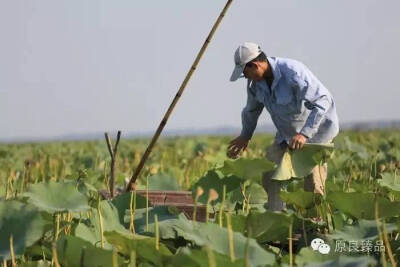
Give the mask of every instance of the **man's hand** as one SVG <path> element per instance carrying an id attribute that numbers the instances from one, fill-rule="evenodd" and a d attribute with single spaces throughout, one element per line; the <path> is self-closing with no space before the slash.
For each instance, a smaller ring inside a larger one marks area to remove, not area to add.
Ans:
<path id="1" fill-rule="evenodd" d="M 241 151 L 246 149 L 248 145 L 249 140 L 247 140 L 240 136 L 237 137 L 231 141 L 230 141 L 227 152 L 227 156 L 230 158 L 235 159 Z"/>
<path id="2" fill-rule="evenodd" d="M 295 150 L 296 149 L 301 149 L 303 147 L 307 140 L 307 139 L 308 138 L 301 134 L 298 134 L 294 136 L 290 142 L 289 146 L 290 148 Z"/>

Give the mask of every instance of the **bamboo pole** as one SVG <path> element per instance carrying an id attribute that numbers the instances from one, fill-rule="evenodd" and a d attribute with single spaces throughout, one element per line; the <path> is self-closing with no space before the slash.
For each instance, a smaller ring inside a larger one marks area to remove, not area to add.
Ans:
<path id="1" fill-rule="evenodd" d="M 142 157 L 129 182 L 125 191 L 129 191 L 134 189 L 134 185 L 144 165 L 160 135 L 168 120 L 168 119 L 181 96 L 183 92 L 193 73 L 196 69 L 198 64 L 213 36 L 220 23 L 225 15 L 233 0 L 228 0 L 222 11 L 213 26 L 211 30 L 193 63 L 181 85 L 178 91 L 163 118 L 158 127 L 150 143 Z"/>

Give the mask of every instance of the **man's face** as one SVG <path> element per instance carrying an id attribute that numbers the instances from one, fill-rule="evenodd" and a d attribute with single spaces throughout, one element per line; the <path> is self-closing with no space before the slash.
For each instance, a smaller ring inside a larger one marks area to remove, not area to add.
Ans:
<path id="1" fill-rule="evenodd" d="M 257 62 L 253 62 L 246 64 L 246 65 L 243 71 L 244 76 L 245 78 L 257 81 L 259 81 L 263 79 L 263 72 L 261 67 L 260 66 L 259 62 L 255 61 Z"/>

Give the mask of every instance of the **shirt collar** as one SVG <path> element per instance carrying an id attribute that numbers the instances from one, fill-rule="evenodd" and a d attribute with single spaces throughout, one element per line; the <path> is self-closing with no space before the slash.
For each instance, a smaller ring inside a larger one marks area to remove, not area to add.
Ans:
<path id="1" fill-rule="evenodd" d="M 267 57 L 267 59 L 272 70 L 274 78 L 273 81 L 271 88 L 271 90 L 274 90 L 278 82 L 281 77 L 281 73 L 279 67 L 277 63 L 277 61 L 276 57 Z"/>

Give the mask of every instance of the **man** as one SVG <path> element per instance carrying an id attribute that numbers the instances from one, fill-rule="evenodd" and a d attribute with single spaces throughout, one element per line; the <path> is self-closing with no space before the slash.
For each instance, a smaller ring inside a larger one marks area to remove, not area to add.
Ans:
<path id="1" fill-rule="evenodd" d="M 241 151 L 246 149 L 256 127 L 258 119 L 264 107 L 269 113 L 277 131 L 274 143 L 267 150 L 267 158 L 275 163 L 279 163 L 286 149 L 301 149 L 305 143 L 327 143 L 332 142 L 334 137 L 338 134 L 339 130 L 338 120 L 335 103 L 331 94 L 304 64 L 296 60 L 276 57 L 267 57 L 257 44 L 246 42 L 238 47 L 234 55 L 235 66 L 230 80 L 235 81 L 243 75 L 247 80 L 247 103 L 242 112 L 242 130 L 240 135 L 229 143 L 227 154 L 230 158 L 236 158 Z M 279 192 L 282 186 L 280 182 L 271 179 L 272 172 L 263 174 L 262 184 L 268 195 L 268 209 L 272 211 L 279 211 L 285 209 L 287 205 L 279 198 Z M 311 174 L 304 178 L 304 190 L 324 194 L 325 182 L 327 174 L 327 167 L 326 163 L 321 166 L 317 166 L 313 169 Z"/>

